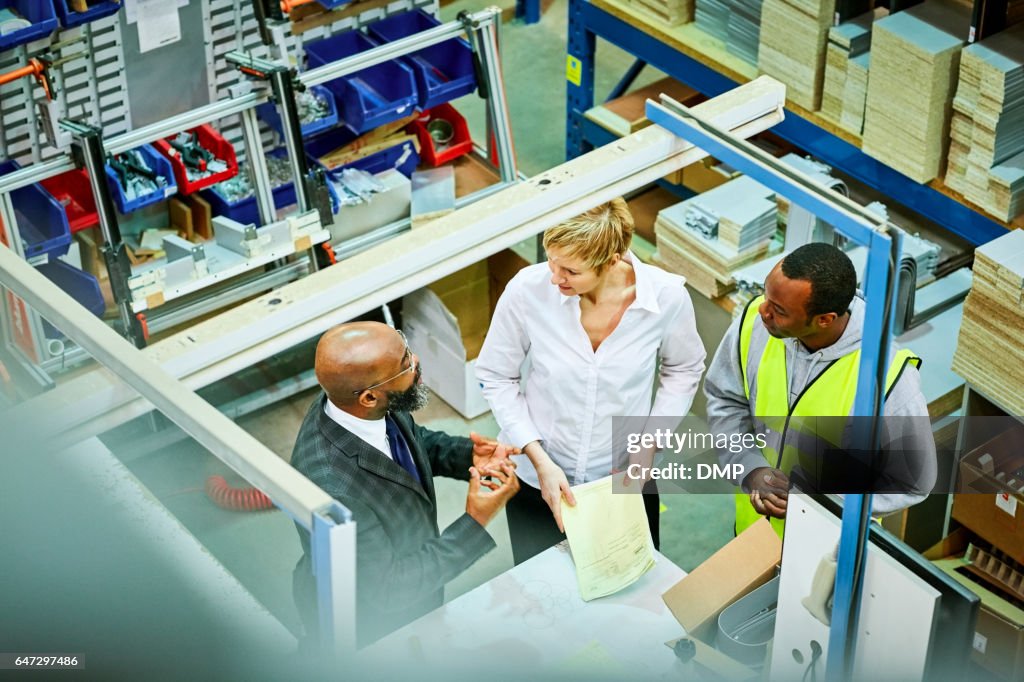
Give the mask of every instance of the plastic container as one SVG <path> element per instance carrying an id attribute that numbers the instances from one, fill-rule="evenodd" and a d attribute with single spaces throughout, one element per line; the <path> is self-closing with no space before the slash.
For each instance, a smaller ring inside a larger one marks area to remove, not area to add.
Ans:
<path id="1" fill-rule="evenodd" d="M 30 26 L 0 35 L 0 50 L 5 50 L 39 39 L 47 37 L 58 26 L 53 0 L 0 0 L 0 9 L 12 9 L 25 20 L 31 22 Z"/>
<path id="2" fill-rule="evenodd" d="M 303 137 L 313 135 L 333 127 L 339 123 L 339 116 L 336 102 L 332 92 L 323 86 L 313 86 L 309 90 L 323 96 L 327 104 L 328 110 L 327 116 L 301 125 L 300 129 Z M 258 116 L 280 134 L 283 135 L 283 125 L 276 105 L 272 101 L 258 106 L 257 110 Z"/>
<path id="3" fill-rule="evenodd" d="M 420 158 L 411 140 L 407 140 L 401 144 L 384 149 L 351 163 L 326 170 L 329 175 L 335 175 L 345 168 L 354 168 L 375 174 L 394 167 L 409 178 L 418 165 Z M 315 160 L 353 140 L 358 136 L 342 126 L 305 141 L 306 152 Z"/>
<path id="4" fill-rule="evenodd" d="M 116 173 L 109 164 L 105 165 L 107 180 L 111 195 L 120 212 L 126 214 L 148 205 L 164 200 L 177 192 L 177 187 L 171 161 L 163 155 L 157 152 L 153 145 L 144 145 L 137 148 L 151 169 L 166 180 L 166 186 L 130 200 L 126 196 Z"/>
<path id="5" fill-rule="evenodd" d="M 402 62 L 413 70 L 419 95 L 418 104 L 420 109 L 429 109 L 471 92 L 477 87 L 473 63 L 472 49 L 467 41 L 461 38 L 454 38 L 412 53 L 401 58 Z M 416 10 L 394 15 L 371 24 L 367 29 L 370 36 L 381 43 L 392 42 L 440 25 L 441 22 L 423 10 Z"/>
<path id="6" fill-rule="evenodd" d="M 465 118 L 449 104 L 442 104 L 427 111 L 409 126 L 409 130 L 417 135 L 420 146 L 420 154 L 424 163 L 433 168 L 472 151 L 473 144 Z M 441 143 L 433 138 L 430 128 L 431 122 L 437 120 L 446 121 L 451 127 L 452 139 L 445 143 Z"/>
<path id="7" fill-rule="evenodd" d="M 179 194 L 189 194 L 198 190 L 218 183 L 235 176 L 238 172 L 238 165 L 235 151 L 232 145 L 221 136 L 209 124 L 205 124 L 186 132 L 196 132 L 199 145 L 213 153 L 215 157 L 225 162 L 228 167 L 225 171 L 208 176 L 195 181 L 188 180 L 184 163 L 178 158 L 176 150 L 172 149 L 169 140 L 173 140 L 175 136 L 165 139 L 158 140 L 153 143 L 157 150 L 170 161 L 178 190 Z"/>
<path id="8" fill-rule="evenodd" d="M 769 644 L 774 636 L 780 577 L 776 577 L 738 600 L 723 610 L 718 619 L 718 630 L 715 645 L 721 652 L 747 665 L 756 666 L 764 662 Z"/>
<path id="9" fill-rule="evenodd" d="M 330 81 L 324 85 L 334 94 L 337 101 L 340 118 L 358 134 L 408 115 L 415 109 L 418 100 L 415 81 L 412 71 L 398 60 L 382 63 Z M 306 52 L 310 68 L 320 66 L 372 49 L 378 43 L 356 30 L 352 30 L 306 45 Z"/>
<path id="10" fill-rule="evenodd" d="M 262 224 L 255 195 L 233 202 L 228 201 L 220 192 L 216 185 L 203 192 L 203 196 L 210 204 L 214 215 L 224 216 L 243 224 Z M 297 197 L 294 183 L 290 181 L 271 189 L 275 208 L 279 210 L 297 203 Z M 328 183 L 328 190 L 331 197 L 332 206 L 335 213 L 339 210 L 340 201 L 332 187 Z M 286 159 L 287 151 L 284 147 L 269 151 L 268 156 Z"/>
<path id="11" fill-rule="evenodd" d="M 92 313 L 98 317 L 102 316 L 105 310 L 105 304 L 99 283 L 96 277 L 60 260 L 52 259 L 46 263 L 38 266 L 38 270 Z M 64 336 L 60 330 L 44 320 L 44 334 L 47 338 L 59 339 Z"/>
<path id="12" fill-rule="evenodd" d="M 76 169 L 41 181 L 41 185 L 63 206 L 68 222 L 71 234 L 97 226 L 99 222 L 95 201 L 87 172 L 83 169 Z"/>
<path id="13" fill-rule="evenodd" d="M 55 9 L 61 24 L 64 28 L 69 28 L 93 21 L 117 13 L 123 5 L 122 1 L 108 0 L 90 5 L 86 11 L 80 12 L 73 10 L 69 5 L 69 0 L 53 0 Z"/>
<path id="14" fill-rule="evenodd" d="M 342 6 L 352 1 L 353 0 L 316 0 L 317 3 L 324 7 L 328 9 L 334 9 Z"/>
<path id="15" fill-rule="evenodd" d="M 17 228 L 22 242 L 25 259 L 29 259 L 46 254 L 53 258 L 66 254 L 70 246 L 71 236 L 67 216 L 63 207 L 44 187 L 37 183 L 11 192 L 11 197 L 17 221 Z M 0 177 L 21 167 L 13 159 L 0 163 Z"/>

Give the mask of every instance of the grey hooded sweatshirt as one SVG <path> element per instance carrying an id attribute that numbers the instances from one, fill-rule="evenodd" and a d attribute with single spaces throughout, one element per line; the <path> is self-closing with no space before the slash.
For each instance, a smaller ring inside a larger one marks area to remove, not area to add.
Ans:
<path id="1" fill-rule="evenodd" d="M 926 402 L 920 387 L 920 377 L 917 368 L 907 367 L 902 373 L 884 403 L 881 442 L 885 474 L 893 480 L 911 482 L 907 493 L 882 493 L 873 496 L 873 512 L 877 514 L 889 513 L 919 503 L 933 488 L 937 473 L 937 462 Z M 735 319 L 725 335 L 711 363 L 705 381 L 709 427 L 713 433 L 736 434 L 754 433 L 753 407 L 756 403 L 758 363 L 769 335 L 758 315 L 754 323 L 748 371 L 751 381 L 750 400 L 745 395 L 738 351 L 740 318 Z M 833 361 L 860 348 L 864 321 L 865 302 L 859 291 L 851 304 L 849 321 L 842 336 L 831 346 L 811 352 L 796 338 L 784 338 L 790 407 L 807 386 Z M 760 449 L 754 448 L 735 453 L 722 451 L 719 458 L 725 464 L 743 464 L 747 473 L 758 467 L 775 466 L 775 461 L 769 464 Z M 777 447 L 782 435 L 773 432 L 769 437 L 769 445 Z M 913 419 L 887 419 L 890 417 L 917 417 Z M 849 426 L 843 440 L 849 442 Z"/>

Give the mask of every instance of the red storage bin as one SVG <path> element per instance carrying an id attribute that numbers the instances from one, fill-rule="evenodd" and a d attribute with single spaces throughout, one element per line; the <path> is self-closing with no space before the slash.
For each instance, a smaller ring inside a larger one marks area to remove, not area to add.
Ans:
<path id="1" fill-rule="evenodd" d="M 234 177 L 238 172 L 238 165 L 235 151 L 232 145 L 221 136 L 207 123 L 185 132 L 196 132 L 198 144 L 213 153 L 216 158 L 226 162 L 228 169 L 191 182 L 188 178 L 185 166 L 179 157 L 177 151 L 172 148 L 170 143 L 177 135 L 165 139 L 157 140 L 152 144 L 171 162 L 179 194 L 188 194 Z"/>
<path id="2" fill-rule="evenodd" d="M 87 172 L 83 169 L 77 169 L 40 181 L 40 183 L 63 207 L 68 219 L 71 234 L 99 225 L 98 214 L 95 203 Z"/>
<path id="3" fill-rule="evenodd" d="M 408 126 L 408 131 L 416 134 L 420 145 L 420 155 L 423 162 L 427 165 L 435 167 L 468 153 L 472 150 L 473 144 L 466 121 L 456 109 L 449 104 L 445 103 L 428 110 Z M 446 121 L 452 126 L 452 139 L 445 143 L 438 143 L 431 134 L 429 127 L 433 120 L 441 120 Z"/>

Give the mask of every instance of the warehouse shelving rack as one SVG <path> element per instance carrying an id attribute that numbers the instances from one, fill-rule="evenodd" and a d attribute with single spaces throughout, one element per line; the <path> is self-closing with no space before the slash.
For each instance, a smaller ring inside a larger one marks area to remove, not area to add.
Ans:
<path id="1" fill-rule="evenodd" d="M 622 92 L 643 65 L 649 64 L 710 98 L 756 77 L 756 68 L 717 48 L 715 40 L 690 24 L 666 30 L 627 8 L 608 0 L 569 0 L 567 70 L 566 157 L 573 158 L 608 139 L 582 115 L 594 105 L 594 75 L 596 38 L 606 40 L 636 57 L 637 62 L 613 93 L 613 97 Z M 982 244 L 1003 234 L 1009 226 L 964 203 L 961 198 L 937 180 L 922 185 L 862 152 L 859 138 L 829 123 L 817 115 L 787 102 L 787 119 L 773 128 L 773 132 L 819 159 L 975 245 Z"/>
<path id="2" fill-rule="evenodd" d="M 234 115 L 240 115 L 242 139 L 252 172 L 261 219 L 266 223 L 275 219 L 262 139 L 256 117 L 256 107 L 275 98 L 284 126 L 284 140 L 293 167 L 300 213 L 314 209 L 313 188 L 304 181 L 308 176 L 294 101 L 294 89 L 316 85 L 461 35 L 469 35 L 480 63 L 479 76 L 487 96 L 488 136 L 486 148 L 477 150 L 477 154 L 495 160 L 500 179 L 496 184 L 459 199 L 456 206 L 464 206 L 518 181 L 507 106 L 499 59 L 500 12 L 494 8 L 466 14 L 463 18 L 381 46 L 355 56 L 297 74 L 277 61 L 257 58 L 247 52 L 235 51 L 223 55 L 225 62 L 268 83 L 245 83 L 232 89 L 232 96 L 104 140 L 101 129 L 61 119 L 60 126 L 74 138 L 71 146 L 54 153 L 51 158 L 0 177 L 0 220 L 9 227 L 18 225 L 10 198 L 10 192 L 83 165 L 91 166 L 92 187 L 100 217 L 100 227 L 110 255 L 107 260 L 123 333 L 140 346 L 146 342 L 126 282 L 131 273 L 102 168 L 104 152 L 118 153 L 195 126 Z M 239 277 L 235 286 L 215 286 L 183 304 L 171 305 L 147 319 L 148 331 L 159 331 L 257 293 L 294 280 L 317 268 L 311 250 L 310 258 L 283 263 Z M 2 317 L 8 354 L 16 359 L 23 370 L 45 388 L 53 385 L 49 374 L 86 358 L 79 347 L 55 356 L 45 344 L 40 317 L 11 296 L 6 298 L 7 314 Z M 409 228 L 408 220 L 385 227 L 361 239 L 357 249 L 364 248 Z M 17 229 L 6 230 L 10 248 L 21 257 L 23 253 Z M 276 34 L 266 32 L 273 43 L 280 46 L 286 22 L 278 22 Z M 343 252 L 349 256 L 355 249 L 347 244 Z M 268 24 L 266 17 L 257 20 L 261 28 Z M 279 49 L 279 56 L 287 57 L 287 49 Z"/>

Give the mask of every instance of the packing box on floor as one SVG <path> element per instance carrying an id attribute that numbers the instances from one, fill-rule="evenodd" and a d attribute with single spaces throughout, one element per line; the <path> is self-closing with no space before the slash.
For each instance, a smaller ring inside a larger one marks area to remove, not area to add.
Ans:
<path id="1" fill-rule="evenodd" d="M 412 349 L 421 359 L 423 382 L 436 394 L 466 418 L 473 418 L 490 410 L 475 376 L 476 359 L 485 338 L 496 301 L 507 281 L 527 263 L 510 251 L 506 250 L 446 277 L 405 297 L 403 301 L 403 327 Z"/>

